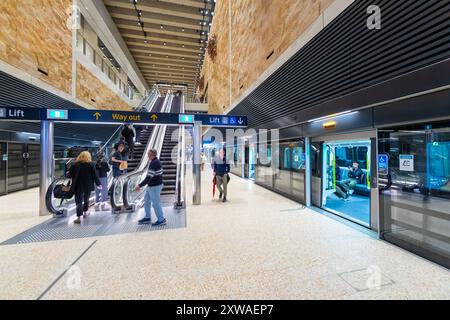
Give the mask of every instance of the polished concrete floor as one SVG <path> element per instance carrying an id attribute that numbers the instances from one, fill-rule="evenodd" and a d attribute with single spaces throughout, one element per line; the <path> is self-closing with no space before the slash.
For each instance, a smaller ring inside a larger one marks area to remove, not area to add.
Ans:
<path id="1" fill-rule="evenodd" d="M 450 271 L 332 218 L 309 209 L 302 209 L 300 205 L 233 175 L 229 188 L 229 203 L 222 203 L 212 197 L 210 171 L 203 174 L 202 206 L 187 205 L 187 228 L 35 243 L 0 246 L 0 299 L 250 299 L 450 299 Z M 37 216 L 37 190 L 29 190 L 0 198 L 0 242 L 50 218 Z M 190 192 L 191 181 L 187 181 L 187 199 L 192 199 Z"/>

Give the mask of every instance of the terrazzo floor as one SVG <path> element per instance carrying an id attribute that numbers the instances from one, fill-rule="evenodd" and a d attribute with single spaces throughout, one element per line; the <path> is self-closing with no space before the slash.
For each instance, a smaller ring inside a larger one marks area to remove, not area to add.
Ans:
<path id="1" fill-rule="evenodd" d="M 186 228 L 58 241 L 0 246 L 0 299 L 396 299 L 450 299 L 450 271 L 388 243 L 377 239 L 357 229 L 309 209 L 302 209 L 299 204 L 284 198 L 252 183 L 232 175 L 229 187 L 229 202 L 223 204 L 211 196 L 211 172 L 204 172 L 202 179 L 202 206 L 194 206 L 190 203 L 192 179 L 189 175 L 187 183 L 187 224 Z M 0 240 L 5 240 L 47 219 L 37 216 L 37 190 L 0 197 Z"/>

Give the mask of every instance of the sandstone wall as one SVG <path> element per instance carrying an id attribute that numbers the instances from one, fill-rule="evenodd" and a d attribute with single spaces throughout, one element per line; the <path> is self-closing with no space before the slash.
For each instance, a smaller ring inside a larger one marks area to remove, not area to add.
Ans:
<path id="1" fill-rule="evenodd" d="M 239 98 L 252 84 L 291 44 L 306 31 L 309 27 L 334 0 L 219 0 L 217 4 L 211 33 L 217 35 L 217 57 L 213 63 L 207 54 L 202 71 L 205 81 L 204 89 L 198 92 L 202 95 L 208 87 L 209 113 L 222 113 L 231 103 Z M 231 4 L 231 20 L 230 22 L 229 9 Z M 231 51 L 229 46 L 231 41 Z"/>
<path id="2" fill-rule="evenodd" d="M 72 0 L 0 0 L 0 59 L 15 67 L 16 67 L 66 93 L 71 94 L 72 64 L 72 32 L 66 25 L 70 12 Z M 48 76 L 38 72 L 38 68 L 48 72 Z"/>
<path id="3" fill-rule="evenodd" d="M 0 59 L 9 64 L 43 81 L 67 94 L 72 95 L 72 31 L 69 24 L 72 7 L 72 0 L 0 0 Z M 76 75 L 76 98 L 95 107 L 130 110 L 130 104 L 117 95 L 93 74 L 77 62 Z M 46 75 L 38 71 L 39 67 L 49 75 Z M 96 37 L 94 31 L 91 31 L 92 37 Z"/>
<path id="4" fill-rule="evenodd" d="M 93 74 L 82 65 L 77 62 L 77 75 L 76 90 L 77 98 L 91 105 L 96 109 L 119 110 L 127 110 L 131 111 L 132 109 L 125 101 L 104 84 Z"/>

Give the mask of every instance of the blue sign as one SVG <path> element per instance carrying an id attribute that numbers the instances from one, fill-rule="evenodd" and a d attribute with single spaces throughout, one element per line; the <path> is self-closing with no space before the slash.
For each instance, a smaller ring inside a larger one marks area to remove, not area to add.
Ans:
<path id="1" fill-rule="evenodd" d="M 224 127 L 247 127 L 247 117 L 243 116 L 234 116 L 214 115 L 210 115 L 196 114 L 195 116 L 195 120 L 197 121 L 201 121 L 203 125 L 207 126 Z"/>
<path id="2" fill-rule="evenodd" d="M 0 107 L 0 120 L 21 120 L 34 121 L 32 120 L 39 121 L 41 118 L 41 112 L 43 109 L 37 108 L 33 108 L 11 107 Z"/>
<path id="3" fill-rule="evenodd" d="M 194 115 L 187 115 L 183 114 L 182 116 L 180 113 L 179 118 L 179 123 L 182 124 L 193 124 L 195 122 Z"/>
<path id="4" fill-rule="evenodd" d="M 379 154 L 378 157 L 378 173 L 381 175 L 386 175 L 388 174 L 389 162 L 389 156 L 386 154 Z"/>
<path id="5" fill-rule="evenodd" d="M 121 111 L 109 110 L 70 109 L 60 109 L 54 108 L 50 109 L 42 108 L 26 108 L 0 107 L 0 120 L 11 120 L 40 121 L 45 120 L 63 122 L 112 123 L 160 124 L 173 125 L 185 124 L 192 125 L 196 122 L 200 122 L 205 126 L 232 127 L 247 127 L 247 117 L 243 116 L 233 116 L 201 114 L 158 113 Z"/>

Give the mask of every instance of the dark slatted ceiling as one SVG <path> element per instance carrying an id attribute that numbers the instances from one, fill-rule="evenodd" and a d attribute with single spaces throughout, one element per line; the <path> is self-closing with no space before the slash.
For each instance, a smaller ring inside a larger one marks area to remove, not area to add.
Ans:
<path id="1" fill-rule="evenodd" d="M 245 114 L 249 116 L 249 126 L 254 127 L 261 126 L 282 117 L 287 117 L 297 112 L 336 98 L 443 60 L 450 57 L 450 0 L 399 1 L 383 0 L 361 0 L 354 3 L 324 30 L 267 79 L 236 107 L 230 112 L 236 114 Z M 382 30 L 370 30 L 365 26 L 368 16 L 366 12 L 367 6 L 375 4 L 382 8 Z M 309 119 L 297 119 L 301 121 Z"/>
<path id="2" fill-rule="evenodd" d="M 3 72 L 0 72 L 0 106 L 9 107 L 49 108 L 76 109 L 81 109 L 82 107 L 78 105 L 28 83 Z M 94 130 L 92 125 L 76 124 L 70 124 L 58 123 L 55 128 L 55 134 L 62 137 L 81 139 L 91 141 L 104 141 L 110 137 L 117 127 L 109 125 L 96 125 Z M 0 121 L 0 130 L 4 130 L 20 132 L 40 133 L 40 124 L 31 122 L 21 123 L 10 121 Z"/>

